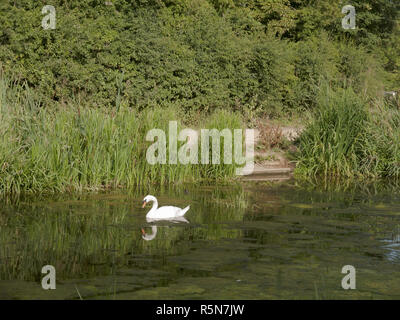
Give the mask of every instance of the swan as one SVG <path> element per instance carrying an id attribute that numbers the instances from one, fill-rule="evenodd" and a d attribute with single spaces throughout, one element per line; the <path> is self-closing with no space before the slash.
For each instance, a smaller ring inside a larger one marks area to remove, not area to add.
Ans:
<path id="1" fill-rule="evenodd" d="M 157 199 L 153 196 L 152 195 L 148 195 L 143 199 L 143 203 L 142 208 L 144 208 L 148 202 L 153 202 L 153 205 L 150 211 L 147 213 L 146 218 L 151 219 L 159 220 L 163 220 L 176 219 L 180 217 L 183 217 L 186 212 L 190 209 L 190 205 L 186 207 L 183 209 L 177 207 L 171 206 L 165 206 L 158 208 L 158 203 Z"/>

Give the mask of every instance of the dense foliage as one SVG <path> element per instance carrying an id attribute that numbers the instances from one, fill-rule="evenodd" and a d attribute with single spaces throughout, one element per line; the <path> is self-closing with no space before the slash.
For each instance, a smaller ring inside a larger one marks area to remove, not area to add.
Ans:
<path id="1" fill-rule="evenodd" d="M 45 15 L 40 12 L 46 1 L 28 0 L 7 0 L 0 3 L 0 60 L 2 69 L 22 84 L 26 82 L 46 105 L 55 102 L 65 103 L 74 101 L 81 105 L 117 107 L 121 104 L 140 109 L 155 105 L 166 107 L 173 105 L 195 114 L 219 108 L 261 112 L 271 116 L 313 108 L 317 102 L 317 92 L 321 79 L 328 80 L 334 88 L 351 85 L 356 92 L 374 96 L 385 88 L 389 90 L 398 88 L 400 81 L 400 35 L 398 19 L 399 2 L 383 0 L 351 0 L 357 11 L 357 30 L 343 30 L 341 24 L 343 3 L 339 1 L 241 0 L 113 0 L 107 6 L 103 0 L 57 0 L 50 2 L 56 9 L 56 30 L 44 30 L 40 24 Z"/>

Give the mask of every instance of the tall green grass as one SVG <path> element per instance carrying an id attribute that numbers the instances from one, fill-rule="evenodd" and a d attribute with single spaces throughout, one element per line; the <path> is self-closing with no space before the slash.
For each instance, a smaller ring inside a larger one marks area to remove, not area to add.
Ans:
<path id="1" fill-rule="evenodd" d="M 320 177 L 331 179 L 365 179 L 371 178 L 375 179 L 391 177 L 397 180 L 400 176 L 400 114 L 399 110 L 392 109 L 381 101 L 376 101 L 372 104 L 353 92 L 351 88 L 335 91 L 326 88 L 321 91 L 318 104 L 318 108 L 311 122 L 300 137 L 300 149 L 299 162 L 296 170 L 297 176 Z"/>
<path id="2" fill-rule="evenodd" d="M 202 165 L 162 164 L 150 165 L 146 159 L 146 150 L 152 143 L 145 140 L 147 132 L 154 128 L 163 129 L 166 135 L 168 151 L 168 124 L 170 120 L 178 120 L 178 130 L 183 128 L 182 117 L 178 108 L 171 107 L 167 108 L 154 107 L 139 111 L 121 104 L 112 110 L 97 108 L 85 108 L 80 111 L 79 106 L 59 104 L 56 109 L 43 107 L 40 101 L 36 99 L 30 89 L 15 85 L 3 77 L 0 77 L 0 192 L 7 193 L 34 192 L 53 192 L 76 191 L 123 187 L 128 188 L 142 184 L 161 184 L 218 180 L 228 181 L 234 177 L 235 165 Z M 220 112 L 215 116 L 200 119 L 206 127 L 215 126 L 234 129 L 242 127 L 241 118 L 236 114 L 228 112 Z"/>

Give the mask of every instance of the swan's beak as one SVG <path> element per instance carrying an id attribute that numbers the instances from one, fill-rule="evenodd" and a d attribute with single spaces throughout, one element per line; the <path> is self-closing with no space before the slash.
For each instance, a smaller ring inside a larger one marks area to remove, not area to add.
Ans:
<path id="1" fill-rule="evenodd" d="M 143 228 L 141 229 L 142 235 L 145 235 L 146 234 Z"/>
<path id="2" fill-rule="evenodd" d="M 143 203 L 142 208 L 144 208 L 145 207 L 147 202 L 144 200 Z"/>

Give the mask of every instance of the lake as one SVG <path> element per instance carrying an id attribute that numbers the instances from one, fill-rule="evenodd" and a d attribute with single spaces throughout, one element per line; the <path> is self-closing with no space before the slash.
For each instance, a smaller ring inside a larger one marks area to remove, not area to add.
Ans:
<path id="1" fill-rule="evenodd" d="M 0 299 L 400 299 L 400 197 L 395 187 L 359 186 L 342 189 L 306 186 L 292 180 L 283 183 L 253 182 L 230 186 L 204 186 L 186 185 L 167 188 L 144 188 L 140 190 L 51 196 L 30 196 L 3 199 L 0 211 Z M 147 193 L 156 196 L 160 205 L 192 206 L 185 216 L 188 222 L 147 222 L 145 216 L 151 205 L 141 208 L 142 200 Z M 56 290 L 43 290 L 41 283 L 44 276 L 41 271 L 44 265 L 53 265 L 56 271 Z M 342 285 L 342 268 L 347 265 L 355 266 L 356 274 L 356 289 L 343 290 Z"/>

